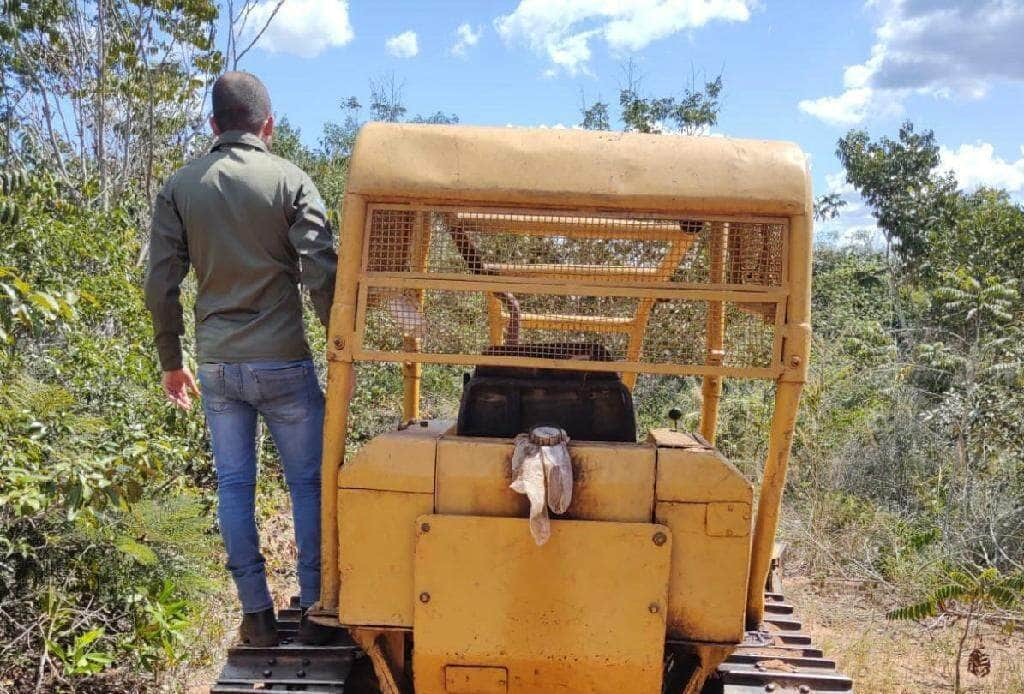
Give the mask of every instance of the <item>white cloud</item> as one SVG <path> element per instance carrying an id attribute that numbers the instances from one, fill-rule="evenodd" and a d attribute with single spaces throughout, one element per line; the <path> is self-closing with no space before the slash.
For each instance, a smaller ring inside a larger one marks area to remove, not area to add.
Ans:
<path id="1" fill-rule="evenodd" d="M 839 209 L 839 215 L 834 219 L 815 223 L 816 239 L 841 246 L 854 244 L 880 247 L 885 242 L 874 217 L 853 185 L 847 182 L 845 170 L 825 175 L 826 193 L 837 193 L 846 204 Z"/>
<path id="2" fill-rule="evenodd" d="M 823 97 L 813 100 L 803 100 L 798 103 L 800 109 L 826 122 L 835 125 L 853 125 L 862 121 L 866 116 L 872 100 L 872 90 L 868 88 L 849 89 L 837 97 Z"/>
<path id="3" fill-rule="evenodd" d="M 242 31 L 243 45 L 248 44 L 259 30 L 263 28 L 269 19 L 270 24 L 257 43 L 258 47 L 271 52 L 287 53 L 306 58 L 315 57 L 327 48 L 347 45 L 355 36 L 350 22 L 348 0 L 286 0 L 274 16 L 273 12 L 279 3 L 275 0 L 264 0 L 253 8 L 246 20 Z"/>
<path id="4" fill-rule="evenodd" d="M 845 196 L 855 193 L 855 187 L 847 181 L 845 172 L 836 172 L 825 176 L 826 183 L 828 187 L 828 193 L 838 193 Z"/>
<path id="5" fill-rule="evenodd" d="M 1020 147 L 1021 157 L 1015 161 L 1008 162 L 995 154 L 993 144 L 979 142 L 975 144 L 962 144 L 955 150 L 940 146 L 941 169 L 953 171 L 961 188 L 971 191 L 983 186 L 1004 189 L 1012 193 L 1024 194 L 1024 146 Z"/>
<path id="6" fill-rule="evenodd" d="M 419 51 L 417 34 L 412 31 L 406 31 L 388 38 L 385 43 L 387 51 L 393 56 L 400 58 L 410 58 L 416 56 Z"/>
<path id="7" fill-rule="evenodd" d="M 452 54 L 460 57 L 465 56 L 468 49 L 476 45 L 481 37 L 482 31 L 481 27 L 475 28 L 468 23 L 461 23 L 456 30 L 457 40 L 450 50 Z"/>
<path id="8" fill-rule="evenodd" d="M 844 91 L 839 95 L 804 100 L 799 103 L 800 109 L 831 124 L 844 126 L 853 125 L 875 116 L 899 115 L 905 100 L 915 94 L 943 98 L 977 99 L 984 96 L 994 82 L 1001 80 L 1024 82 L 1024 52 L 1020 48 L 1020 38 L 1024 33 L 1024 0 L 876 0 L 868 3 L 881 9 L 881 22 L 875 31 L 876 39 L 869 58 L 863 63 L 845 67 L 843 79 Z"/>
<path id="9" fill-rule="evenodd" d="M 513 12 L 495 18 L 494 25 L 499 34 L 507 43 L 522 42 L 539 54 L 544 55 L 558 68 L 570 74 L 586 73 L 591 56 L 591 39 L 597 37 L 604 40 L 613 51 L 622 52 L 640 50 L 652 42 L 686 29 L 698 28 L 713 20 L 746 22 L 757 0 L 521 0 Z"/>

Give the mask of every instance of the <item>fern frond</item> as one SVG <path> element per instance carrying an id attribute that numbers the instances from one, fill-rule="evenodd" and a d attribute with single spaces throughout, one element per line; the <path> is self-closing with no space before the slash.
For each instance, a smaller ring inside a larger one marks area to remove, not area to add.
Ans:
<path id="1" fill-rule="evenodd" d="M 1019 593 L 1004 585 L 996 585 L 989 588 L 987 595 L 991 601 L 1001 608 L 1008 609 L 1014 605 L 1020 597 Z"/>
<path id="2" fill-rule="evenodd" d="M 949 574 L 949 578 L 953 583 L 966 589 L 967 590 L 972 590 L 976 588 L 978 584 L 975 577 L 961 570 L 953 569 Z"/>
<path id="3" fill-rule="evenodd" d="M 929 597 L 937 603 L 945 602 L 961 598 L 970 591 L 963 586 L 956 584 L 948 584 L 935 590 Z"/>
<path id="4" fill-rule="evenodd" d="M 889 611 L 886 615 L 887 620 L 918 620 L 937 615 L 938 609 L 938 603 L 932 596 L 930 598 L 922 602 Z"/>

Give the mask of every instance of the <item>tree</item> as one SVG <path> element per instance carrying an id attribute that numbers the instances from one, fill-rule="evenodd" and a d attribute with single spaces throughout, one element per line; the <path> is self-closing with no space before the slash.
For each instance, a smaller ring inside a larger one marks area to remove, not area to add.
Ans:
<path id="1" fill-rule="evenodd" d="M 930 265 L 935 268 L 963 267 L 976 277 L 995 275 L 1024 281 L 1024 207 L 1014 202 L 1006 191 L 982 188 L 972 193 L 955 195 L 953 202 L 953 224 L 932 238 L 929 249 Z M 1024 290 L 1024 285 L 1017 283 L 1018 290 Z"/>
<path id="2" fill-rule="evenodd" d="M 721 98 L 723 82 L 721 73 L 698 87 L 693 77 L 681 96 L 653 97 L 641 95 L 642 79 L 634 62 L 630 60 L 623 66 L 624 82 L 619 92 L 620 118 L 627 132 L 658 134 L 676 131 L 689 135 L 703 134 L 716 124 L 721 108 Z M 581 127 L 593 130 L 610 130 L 609 105 L 599 99 L 588 106 L 584 97 L 580 109 L 582 118 Z"/>
<path id="3" fill-rule="evenodd" d="M 259 17 L 254 18 L 252 13 L 264 4 L 256 0 L 226 0 L 228 17 L 228 33 L 225 51 L 226 60 L 225 65 L 232 70 L 237 70 L 240 62 L 262 37 L 276 17 L 286 0 L 274 0 L 274 5 L 265 16 L 258 12 Z"/>
<path id="4" fill-rule="evenodd" d="M 392 72 L 370 80 L 370 103 L 371 121 L 398 122 L 403 120 L 407 112 L 403 99 L 404 81 L 398 81 Z"/>
<path id="5" fill-rule="evenodd" d="M 147 206 L 159 178 L 178 162 L 205 125 L 201 117 L 206 90 L 223 61 L 212 42 L 218 11 L 214 0 L 181 0 L 174 2 L 111 0 L 45 0 L 36 4 L 8 3 L 7 41 L 0 42 L 0 78 L 4 86 L 5 118 L 0 127 L 7 148 L 4 155 L 10 165 L 55 172 L 65 194 L 108 208 L 110 200 L 135 192 L 138 182 Z"/>
<path id="6" fill-rule="evenodd" d="M 856 188 L 868 203 L 886 240 L 887 251 L 894 253 L 902 268 L 914 271 L 922 270 L 930 237 L 949 227 L 957 184 L 951 174 L 939 174 L 936 170 L 940 163 L 939 148 L 932 131 L 915 132 L 913 124 L 908 121 L 901 126 L 897 141 L 884 136 L 875 143 L 864 130 L 851 130 L 837 144 L 836 154 L 846 171 L 846 180 Z"/>
<path id="7" fill-rule="evenodd" d="M 585 96 L 581 91 L 581 101 L 580 110 L 582 119 L 580 124 L 582 128 L 589 130 L 596 130 L 607 131 L 611 129 L 608 105 L 606 102 L 602 101 L 600 97 L 588 107 Z"/>

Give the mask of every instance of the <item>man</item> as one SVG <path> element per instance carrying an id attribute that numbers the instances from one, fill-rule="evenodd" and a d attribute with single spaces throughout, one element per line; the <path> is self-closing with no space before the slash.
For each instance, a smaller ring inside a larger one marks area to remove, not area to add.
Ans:
<path id="1" fill-rule="evenodd" d="M 307 288 L 321 323 L 327 326 L 338 259 L 323 202 L 310 178 L 302 170 L 268 152 L 274 125 L 269 94 L 257 77 L 243 72 L 227 72 L 213 84 L 211 126 L 216 139 L 209 153 L 183 167 L 171 177 L 155 200 L 145 293 L 154 324 L 164 392 L 172 403 L 187 410 L 199 392 L 190 370 L 183 365 L 180 338 L 184 330 L 179 286 L 191 265 L 196 274 L 195 328 L 203 406 L 210 432 L 218 484 L 220 527 L 243 612 L 240 634 L 243 643 L 255 646 L 275 645 L 279 638 L 255 521 L 256 451 L 255 440 L 257 416 L 263 416 L 281 458 L 293 508 L 301 607 L 306 609 L 318 599 L 320 583 L 320 464 L 324 403 L 304 332 L 299 282 Z M 307 620 L 304 611 L 298 639 L 306 643 L 323 643 L 332 631 Z"/>

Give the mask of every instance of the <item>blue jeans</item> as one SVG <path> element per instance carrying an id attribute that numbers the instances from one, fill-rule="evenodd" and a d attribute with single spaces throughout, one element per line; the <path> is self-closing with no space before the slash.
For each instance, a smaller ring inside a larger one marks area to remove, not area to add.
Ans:
<path id="1" fill-rule="evenodd" d="M 312 360 L 286 362 L 206 363 L 200 365 L 198 375 L 202 388 L 202 401 L 210 432 L 218 486 L 218 519 L 227 554 L 227 567 L 233 576 L 244 613 L 258 612 L 274 606 L 268 587 L 255 519 L 256 457 L 256 432 L 257 414 L 263 416 L 280 456 L 291 498 L 298 558 L 300 605 L 307 608 L 319 598 L 321 549 L 320 514 L 320 472 L 324 402 Z"/>

